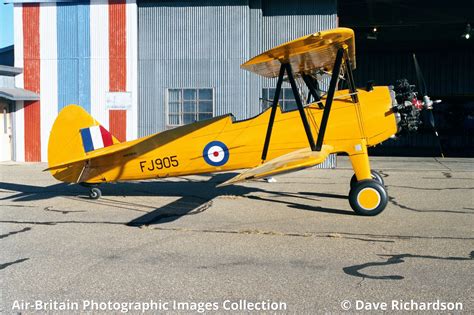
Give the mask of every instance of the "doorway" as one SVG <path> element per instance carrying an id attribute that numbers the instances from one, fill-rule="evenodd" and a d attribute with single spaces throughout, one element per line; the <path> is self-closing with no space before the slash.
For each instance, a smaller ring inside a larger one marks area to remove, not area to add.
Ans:
<path id="1" fill-rule="evenodd" d="M 12 161 L 12 147 L 13 143 L 12 142 L 13 138 L 12 133 L 11 108 L 11 104 L 4 100 L 0 100 L 0 161 Z"/>

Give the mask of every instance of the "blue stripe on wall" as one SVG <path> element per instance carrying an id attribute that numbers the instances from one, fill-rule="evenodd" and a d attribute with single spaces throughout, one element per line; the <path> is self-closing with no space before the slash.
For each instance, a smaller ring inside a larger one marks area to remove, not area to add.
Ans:
<path id="1" fill-rule="evenodd" d="M 90 13 L 89 2 L 76 2 L 72 3 L 57 3 L 57 45 L 58 67 L 58 111 L 69 104 L 77 104 L 81 106 L 90 113 L 91 109 L 90 80 Z"/>

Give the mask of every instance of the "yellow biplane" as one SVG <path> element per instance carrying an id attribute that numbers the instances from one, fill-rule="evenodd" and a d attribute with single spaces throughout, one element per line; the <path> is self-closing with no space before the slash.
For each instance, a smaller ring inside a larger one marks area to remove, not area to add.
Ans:
<path id="1" fill-rule="evenodd" d="M 271 107 L 255 117 L 237 122 L 231 114 L 196 122 L 135 140 L 121 143 L 84 110 L 76 105 L 69 105 L 61 111 L 54 124 L 50 135 L 48 147 L 49 170 L 56 179 L 69 183 L 77 183 L 90 188 L 90 197 L 96 199 L 102 196 L 97 184 L 109 182 L 148 179 L 247 169 L 221 185 L 230 185 L 246 180 L 262 178 L 310 167 L 320 164 L 332 153 L 346 153 L 349 157 L 355 173 L 351 181 L 349 200 L 351 207 L 356 213 L 364 215 L 375 215 L 383 211 L 387 204 L 388 197 L 382 178 L 378 173 L 371 170 L 367 148 L 382 142 L 400 131 L 401 127 L 415 124 L 411 118 L 421 109 L 403 100 L 396 101 L 398 96 L 390 86 L 380 86 L 357 90 L 355 84 L 352 71 L 355 67 L 354 32 L 347 28 L 338 28 L 311 34 L 276 47 L 249 60 L 240 67 L 244 69 L 269 78 L 278 78 Z M 282 112 L 278 104 L 283 80 L 288 80 L 294 94 L 297 110 Z M 324 94 L 320 89 L 320 77 L 325 74 L 330 76 L 329 86 Z M 302 97 L 297 81 L 308 91 L 308 100 Z M 337 90 L 339 81 L 346 83 L 347 89 Z"/>

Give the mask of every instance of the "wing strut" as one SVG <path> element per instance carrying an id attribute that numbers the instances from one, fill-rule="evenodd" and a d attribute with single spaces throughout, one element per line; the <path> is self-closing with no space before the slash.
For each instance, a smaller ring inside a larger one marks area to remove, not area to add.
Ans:
<path id="1" fill-rule="evenodd" d="M 355 82 L 353 74 L 352 67 L 349 56 L 347 55 L 347 51 L 345 51 L 345 58 L 346 68 L 349 84 L 349 90 L 351 94 L 352 99 L 354 103 L 358 103 L 359 101 Z"/>
<path id="2" fill-rule="evenodd" d="M 264 146 L 261 157 L 262 161 L 265 161 L 267 156 L 269 144 L 271 136 L 273 125 L 275 119 L 276 111 L 280 94 L 281 92 L 281 88 L 285 71 L 285 66 L 284 68 L 283 63 L 280 68 L 278 79 L 276 87 L 273 101 L 272 106 L 269 122 L 267 129 L 265 141 Z"/>
<path id="3" fill-rule="evenodd" d="M 326 128 L 333 99 L 339 76 L 341 66 L 343 57 L 344 49 L 340 47 L 337 52 L 335 63 L 334 65 L 330 83 L 324 108 L 322 119 L 320 125 L 316 146 L 316 151 L 320 151 L 322 147 Z"/>
<path id="4" fill-rule="evenodd" d="M 302 77 L 310 92 L 308 96 L 308 104 L 310 101 L 310 96 L 312 96 L 314 100 L 318 105 L 321 110 L 323 108 L 323 104 L 321 102 L 321 98 L 318 91 L 318 82 L 312 77 L 306 74 L 302 74 Z"/>
<path id="5" fill-rule="evenodd" d="M 321 151 L 325 132 L 334 95 L 338 80 L 343 58 L 344 50 L 343 48 L 339 48 L 336 56 L 329 88 L 327 95 L 316 144 L 314 141 L 308 121 L 296 84 L 293 74 L 292 68 L 289 63 L 283 63 L 281 64 L 273 102 L 265 139 L 264 146 L 262 153 L 262 161 L 266 160 L 274 121 L 284 75 L 286 71 L 291 86 L 308 140 L 310 147 L 312 151 Z M 308 84 L 310 78 L 304 75 L 303 78 L 311 93 L 317 101 L 319 97 L 312 82 Z"/>
<path id="6" fill-rule="evenodd" d="M 294 78 L 292 69 L 290 64 L 289 63 L 282 65 L 287 68 L 286 69 L 287 75 L 290 82 L 295 99 L 302 121 L 308 140 L 310 147 L 312 151 L 316 151 L 314 138 L 313 137 L 308 121 L 306 114 L 304 110 L 298 89 Z M 319 151 L 321 150 L 316 150 Z"/>

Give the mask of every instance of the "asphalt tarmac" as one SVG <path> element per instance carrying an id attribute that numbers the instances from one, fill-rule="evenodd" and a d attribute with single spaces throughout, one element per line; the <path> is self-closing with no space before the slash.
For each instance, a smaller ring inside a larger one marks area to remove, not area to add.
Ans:
<path id="1" fill-rule="evenodd" d="M 198 312 L 233 313 L 323 313 L 387 312 L 421 313 L 474 313 L 474 159 L 392 158 L 372 158 L 372 167 L 382 172 L 391 199 L 386 210 L 377 217 L 355 216 L 348 203 L 349 180 L 353 173 L 346 158 L 340 156 L 336 170 L 311 169 L 276 177 L 276 183 L 257 181 L 221 188 L 214 187 L 236 173 L 102 185 L 103 197 L 97 201 L 88 199 L 86 189 L 75 185 L 69 186 L 55 181 L 44 169 L 46 164 L 0 163 L 0 246 L 1 313 L 61 312 L 62 308 L 70 308 L 63 313 L 95 312 L 138 313 L 148 308 L 147 313 L 194 313 Z"/>

